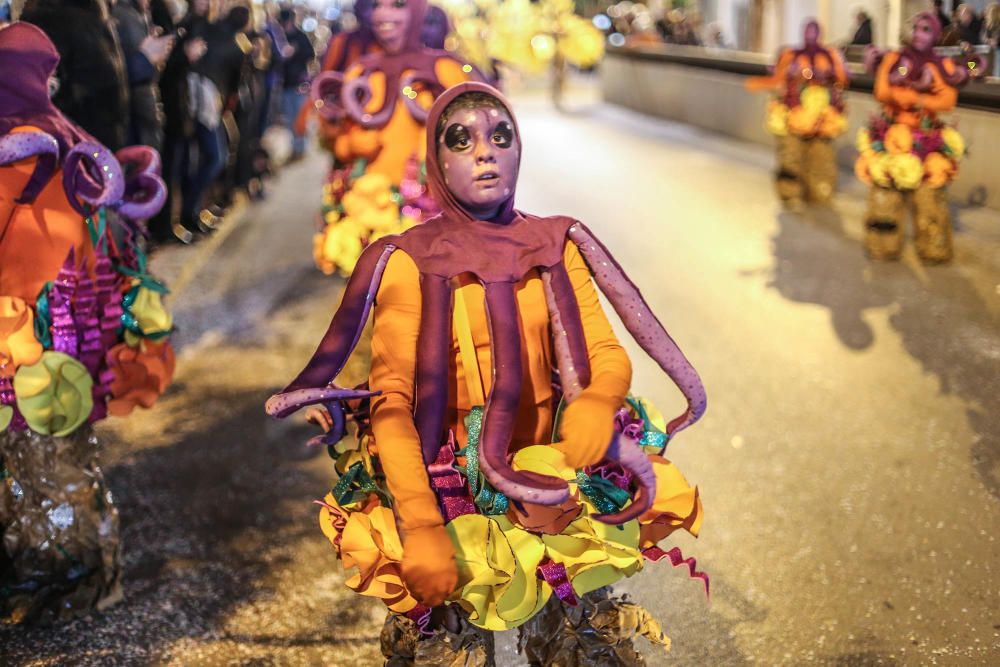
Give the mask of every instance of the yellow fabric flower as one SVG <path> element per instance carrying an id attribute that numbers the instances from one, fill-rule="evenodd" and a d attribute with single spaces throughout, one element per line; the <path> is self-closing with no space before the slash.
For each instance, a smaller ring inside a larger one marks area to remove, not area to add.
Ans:
<path id="1" fill-rule="evenodd" d="M 797 136 L 808 137 L 815 135 L 817 131 L 821 118 L 820 113 L 816 111 L 799 105 L 790 111 L 788 117 L 788 126 L 791 133 Z"/>
<path id="2" fill-rule="evenodd" d="M 951 152 L 954 159 L 957 160 L 961 159 L 964 155 L 966 147 L 964 139 L 960 133 L 953 127 L 946 127 L 941 130 L 941 137 L 947 147 Z"/>
<path id="3" fill-rule="evenodd" d="M 896 155 L 903 155 L 908 154 L 912 151 L 913 139 L 911 129 L 906 125 L 897 123 L 890 126 L 886 133 L 884 140 L 885 149 L 891 154 Z"/>
<path id="4" fill-rule="evenodd" d="M 460 605 L 469 615 L 470 620 L 474 625 L 494 631 L 511 629 L 524 623 L 542 608 L 552 594 L 551 588 L 536 576 L 536 570 L 545 555 L 545 548 L 538 536 L 517 528 L 505 517 L 468 514 L 459 516 L 447 524 L 446 528 L 455 546 L 459 585 L 450 600 Z"/>
<path id="5" fill-rule="evenodd" d="M 65 436 L 75 430 L 87 420 L 93 408 L 92 389 L 93 381 L 86 368 L 79 361 L 64 353 L 46 350 L 36 364 L 21 366 L 15 375 L 13 383 L 18 407 L 31 429 L 45 435 Z"/>
<path id="6" fill-rule="evenodd" d="M 870 134 L 868 128 L 863 127 L 858 130 L 856 137 L 856 147 L 859 154 L 864 154 L 872 149 L 872 144 Z"/>
<path id="7" fill-rule="evenodd" d="M 129 312 L 135 317 L 137 324 L 145 336 L 154 336 L 172 331 L 173 325 L 172 315 L 163 305 L 161 293 L 143 286 L 139 286 L 135 300 L 129 308 Z M 132 347 L 138 346 L 143 337 L 128 330 L 125 333 L 125 340 Z M 136 279 L 132 283 L 133 287 L 140 285 L 140 280 Z"/>
<path id="8" fill-rule="evenodd" d="M 810 85 L 803 90 L 800 97 L 801 102 L 801 106 L 817 114 L 821 113 L 829 107 L 831 99 L 829 91 L 826 87 L 818 85 Z"/>
<path id="9" fill-rule="evenodd" d="M 927 155 L 924 162 L 924 169 L 927 176 L 926 185 L 931 188 L 941 188 L 948 184 L 955 174 L 957 170 L 957 164 L 941 153 L 937 152 L 932 152 Z"/>
<path id="10" fill-rule="evenodd" d="M 535 445 L 519 450 L 512 460 L 513 470 L 530 472 L 540 475 L 560 478 L 570 483 L 571 493 L 565 502 L 555 506 L 546 506 L 523 502 L 520 509 L 512 503 L 506 516 L 520 527 L 535 533 L 558 534 L 564 531 L 568 525 L 579 516 L 582 510 L 576 484 L 576 472 L 566 463 L 564 453 L 549 445 Z"/>
<path id="11" fill-rule="evenodd" d="M 698 536 L 703 518 L 703 509 L 697 487 L 691 487 L 675 465 L 661 456 L 655 455 L 649 457 L 656 475 L 657 486 L 653 506 L 639 518 L 640 527 L 640 548 L 652 547 L 678 529 L 684 529 L 694 536 Z"/>
<path id="12" fill-rule="evenodd" d="M 366 235 L 364 229 L 351 218 L 346 217 L 337 222 L 327 225 L 323 233 L 317 234 L 314 240 L 314 258 L 319 268 L 328 275 L 339 269 L 347 276 L 352 272 L 363 250 L 362 238 Z"/>
<path id="13" fill-rule="evenodd" d="M 828 108 L 823 115 L 819 128 L 819 135 L 825 138 L 836 138 L 845 132 L 847 128 L 847 121 L 845 116 L 832 108 Z"/>
<path id="14" fill-rule="evenodd" d="M 892 187 L 892 179 L 889 172 L 889 161 L 891 156 L 883 152 L 881 153 L 873 153 L 868 163 L 868 172 L 873 182 L 880 187 Z"/>
<path id="15" fill-rule="evenodd" d="M 788 108 L 783 104 L 773 99 L 768 107 L 765 124 L 767 131 L 776 136 L 783 137 L 788 135 Z"/>
<path id="16" fill-rule="evenodd" d="M 859 180 L 869 186 L 873 184 L 873 179 L 870 173 L 871 162 L 875 159 L 875 153 L 870 148 L 860 154 L 855 163 L 854 168 L 855 174 Z"/>
<path id="17" fill-rule="evenodd" d="M 414 608 L 418 602 L 407 591 L 401 576 L 402 545 L 393 514 L 391 510 L 373 502 L 363 510 L 350 513 L 340 536 L 340 553 L 345 570 L 358 569 L 344 584 L 361 595 L 380 598 L 392 612 L 404 613 Z"/>
<path id="18" fill-rule="evenodd" d="M 31 365 L 37 362 L 43 353 L 43 348 L 36 338 L 34 331 L 34 312 L 23 299 L 16 297 L 0 297 L 0 373 L 11 374 L 21 365 Z"/>
<path id="19" fill-rule="evenodd" d="M 584 501 L 584 514 L 574 521 L 560 535 L 543 535 L 547 556 L 553 561 L 564 565 L 575 592 L 580 595 L 614 583 L 625 577 L 631 576 L 642 568 L 643 562 L 639 548 L 639 522 L 634 520 L 621 525 L 621 529 L 593 520 L 591 516 L 599 512 L 589 501 Z"/>
<path id="20" fill-rule="evenodd" d="M 910 190 L 918 188 L 923 180 L 924 172 L 923 165 L 920 159 L 915 155 L 908 153 L 907 154 L 891 155 L 889 159 L 888 168 L 889 173 L 893 181 L 897 188 L 905 190 Z"/>

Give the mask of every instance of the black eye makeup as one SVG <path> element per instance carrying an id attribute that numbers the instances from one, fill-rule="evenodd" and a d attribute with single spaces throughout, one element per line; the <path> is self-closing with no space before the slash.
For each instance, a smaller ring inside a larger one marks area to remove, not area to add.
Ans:
<path id="1" fill-rule="evenodd" d="M 449 126 L 445 132 L 444 137 L 445 144 L 448 149 L 456 152 L 464 150 L 471 146 L 471 141 L 470 134 L 467 128 L 459 123 L 456 123 Z"/>
<path id="2" fill-rule="evenodd" d="M 500 148 L 510 148 L 512 144 L 514 132 L 511 123 L 505 120 L 498 123 L 491 136 L 491 141 Z"/>

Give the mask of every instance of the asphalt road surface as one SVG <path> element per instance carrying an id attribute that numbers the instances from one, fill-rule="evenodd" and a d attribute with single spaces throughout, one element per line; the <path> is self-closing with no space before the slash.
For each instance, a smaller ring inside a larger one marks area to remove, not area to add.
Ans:
<path id="1" fill-rule="evenodd" d="M 515 97 L 525 138 L 518 207 L 537 214 L 574 214 L 604 239 L 703 376 L 710 397 L 707 417 L 672 443 L 668 454 L 700 489 L 707 513 L 701 538 L 676 541 L 712 577 L 712 600 L 680 569 L 654 564 L 619 587 L 653 611 L 674 641 L 671 654 L 648 652 L 651 665 L 852 665 L 999 664 L 1000 645 L 1000 215 L 959 209 L 958 257 L 952 266 L 924 268 L 910 252 L 900 263 L 876 265 L 865 259 L 859 243 L 863 193 L 849 183 L 831 209 L 784 213 L 771 192 L 771 152 L 583 100 L 575 111 L 558 115 L 538 96 Z M 125 551 L 125 600 L 103 612 L 55 629 L 0 628 L 4 664 L 307 665 L 378 665 L 382 606 L 347 591 L 339 564 L 318 528 L 313 504 L 333 482 L 326 454 L 305 449 L 312 429 L 299 420 L 271 421 L 263 413 L 263 401 L 300 370 L 338 302 L 343 283 L 312 268 L 311 237 L 325 162 L 316 154 L 280 173 L 264 202 L 247 207 L 210 240 L 158 254 L 153 266 L 173 282 L 179 359 L 176 381 L 154 410 L 102 425 L 106 472 L 121 510 Z M 679 394 L 631 342 L 635 390 L 669 413 L 682 409 Z M 521 665 L 507 636 L 501 640 L 501 665 Z M 359 350 L 347 373 L 363 377 L 367 350 Z"/>

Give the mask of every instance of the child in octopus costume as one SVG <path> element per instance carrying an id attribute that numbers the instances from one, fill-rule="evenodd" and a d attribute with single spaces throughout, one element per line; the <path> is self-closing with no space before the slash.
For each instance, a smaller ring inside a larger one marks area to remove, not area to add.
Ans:
<path id="1" fill-rule="evenodd" d="M 778 138 L 778 166 L 776 184 L 779 196 L 786 203 L 793 204 L 808 201 L 822 204 L 828 202 L 836 188 L 837 166 L 832 141 L 847 129 L 843 91 L 849 83 L 849 75 L 839 50 L 820 44 L 821 29 L 817 21 L 809 20 L 804 28 L 804 45 L 799 48 L 786 48 L 782 50 L 771 76 L 750 78 L 747 83 L 749 90 L 773 90 L 778 92 L 767 108 L 766 128 Z"/>
<path id="2" fill-rule="evenodd" d="M 167 337 L 173 325 L 159 298 L 165 289 L 147 274 L 135 221 L 152 217 L 164 203 L 166 188 L 158 176 L 159 158 L 154 150 L 136 145 L 113 154 L 56 110 L 48 98 L 48 82 L 60 58 L 43 31 L 24 22 L 0 29 L 0 535 L 0 623 L 47 622 L 72 617 L 115 598 L 121 566 L 117 512 L 97 461 L 99 446 L 91 425 L 107 415 L 126 415 L 138 405 L 149 408 L 170 381 L 175 359 Z"/>
<path id="3" fill-rule="evenodd" d="M 446 88 L 464 81 L 483 79 L 476 69 L 445 52 L 426 49 L 420 40 L 427 6 L 426 0 L 375 0 L 372 12 L 375 38 L 380 51 L 365 56 L 343 74 L 331 70 L 314 79 L 312 93 L 316 110 L 331 129 L 334 163 L 324 187 L 324 199 L 321 214 L 322 229 L 314 238 L 314 257 L 321 271 L 349 276 L 365 245 L 383 236 L 398 233 L 434 215 L 438 210 L 427 192 L 423 174 L 425 122 L 430 105 Z"/>
<path id="4" fill-rule="evenodd" d="M 302 374 L 266 404 L 269 414 L 280 418 L 310 404 L 309 419 L 322 424 L 341 479 L 321 504 L 320 524 L 347 568 L 359 568 L 346 584 L 361 594 L 381 598 L 391 612 L 382 635 L 382 650 L 393 665 L 456 653 L 478 665 L 492 661 L 492 631 L 521 628 L 521 647 L 534 664 L 641 664 L 630 640 L 637 633 L 666 644 L 654 620 L 642 608 L 609 595 L 605 587 L 642 569 L 645 560 L 668 559 L 709 582 L 677 548 L 665 552 L 656 544 L 680 527 L 696 535 L 703 517 L 698 493 L 662 454 L 669 438 L 701 417 L 707 403 L 701 380 L 609 253 L 581 223 L 566 217 L 539 218 L 513 209 L 521 143 L 510 105 L 490 86 L 477 82 L 458 85 L 439 97 L 428 115 L 427 168 L 430 190 L 444 212 L 422 225 L 372 243 L 362 255 L 326 335 Z M 666 425 L 651 404 L 628 395 L 632 368 L 600 305 L 590 272 L 635 338 L 677 384 L 689 402 L 686 412 Z M 369 386 L 351 390 L 334 384 L 375 307 Z M 345 440 L 345 409 L 358 424 L 357 440 Z"/>
<path id="5" fill-rule="evenodd" d="M 970 73 L 983 74 L 982 62 L 972 60 L 969 67 L 961 67 L 935 53 L 933 49 L 941 34 L 941 24 L 933 13 L 923 12 L 915 18 L 910 44 L 901 50 L 883 55 L 871 52 L 868 64 L 875 74 L 874 96 L 883 105 L 881 113 L 873 117 L 868 127 L 860 130 L 856 141 L 860 155 L 854 168 L 858 178 L 871 187 L 865 221 L 865 247 L 873 259 L 890 260 L 899 258 L 904 243 L 906 219 L 912 209 L 916 250 L 921 259 L 928 263 L 948 262 L 952 256 L 952 229 L 945 188 L 955 177 L 965 150 L 964 142 L 957 129 L 941 120 L 939 114 L 952 110 L 957 104 L 958 88 L 969 81 Z"/>

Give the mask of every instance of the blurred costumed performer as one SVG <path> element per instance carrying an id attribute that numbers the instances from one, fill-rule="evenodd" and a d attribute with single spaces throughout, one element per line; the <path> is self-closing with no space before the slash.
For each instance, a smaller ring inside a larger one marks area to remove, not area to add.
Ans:
<path id="1" fill-rule="evenodd" d="M 173 325 L 160 300 L 165 289 L 147 274 L 144 254 L 138 244 L 139 223 L 159 211 L 167 193 L 159 174 L 159 155 L 149 147 L 132 146 L 113 153 L 61 114 L 49 100 L 49 82 L 60 57 L 43 31 L 24 22 L 0 29 L 0 534 L 0 620 L 7 623 L 50 622 L 78 615 L 119 595 L 120 555 L 117 511 L 97 462 L 99 446 L 91 425 L 109 414 L 123 416 L 138 406 L 149 407 L 171 380 L 175 359 L 167 338 Z"/>
<path id="2" fill-rule="evenodd" d="M 778 138 L 778 169 L 776 175 L 777 190 L 781 200 L 792 205 L 806 201 L 828 203 L 836 187 L 837 171 L 833 141 L 846 130 L 843 89 L 847 86 L 849 79 L 842 55 L 838 49 L 820 44 L 821 30 L 817 21 L 809 20 L 804 28 L 804 44 L 797 48 L 785 48 L 780 53 L 772 75 L 748 79 L 747 86 L 750 90 L 773 90 L 778 92 L 767 107 L 766 128 Z"/>
<path id="3" fill-rule="evenodd" d="M 641 607 L 610 595 L 605 587 L 642 569 L 646 560 L 668 559 L 708 582 L 677 549 L 664 551 L 656 544 L 680 527 L 696 535 L 703 519 L 699 495 L 663 455 L 669 438 L 701 417 L 707 401 L 698 375 L 606 249 L 581 223 L 566 217 L 541 218 L 514 210 L 514 199 L 522 142 L 510 104 L 492 86 L 472 81 L 450 89 L 437 99 L 427 118 L 427 175 L 432 194 L 444 209 L 440 215 L 401 234 L 382 238 L 368 245 L 348 283 L 343 300 L 314 356 L 293 383 L 266 403 L 269 414 L 281 418 L 312 404 L 307 416 L 328 431 L 315 442 L 327 445 L 341 477 L 322 504 L 319 523 L 347 568 L 359 568 L 346 584 L 360 594 L 382 599 L 391 611 L 382 634 L 382 650 L 388 659 L 428 664 L 492 664 L 492 631 L 521 628 L 521 647 L 533 664 L 642 664 L 630 641 L 637 633 L 666 644 L 658 625 Z M 648 402 L 630 396 L 631 365 L 600 306 L 595 280 L 639 344 L 675 382 L 687 399 L 687 411 L 667 424 Z M 371 369 L 368 386 L 352 390 L 334 385 L 374 308 Z M 345 440 L 345 404 L 358 426 L 357 439 Z"/>
<path id="4" fill-rule="evenodd" d="M 371 14 L 379 52 L 364 57 L 343 74 L 331 71 L 322 74 L 313 82 L 313 98 L 319 114 L 332 125 L 334 164 L 325 186 L 319 233 L 315 236 L 314 257 L 321 271 L 349 275 L 364 246 L 384 235 L 398 233 L 438 212 L 428 194 L 423 173 L 425 122 L 429 106 L 445 89 L 462 81 L 483 79 L 476 69 L 444 52 L 429 49 L 422 45 L 427 0 L 375 0 Z"/>
<path id="5" fill-rule="evenodd" d="M 974 58 L 963 68 L 933 52 L 941 33 L 941 24 L 932 12 L 924 12 L 915 16 L 910 43 L 900 50 L 886 54 L 870 51 L 866 62 L 875 75 L 874 95 L 883 108 L 858 134 L 857 145 L 860 154 L 855 166 L 856 176 L 871 187 L 865 219 L 865 247 L 873 259 L 890 260 L 899 258 L 904 243 L 906 219 L 912 210 L 916 250 L 922 260 L 929 263 L 948 262 L 952 256 L 952 229 L 945 188 L 955 177 L 966 147 L 959 132 L 940 118 L 939 114 L 952 110 L 957 105 L 958 89 L 970 79 L 970 71 L 981 74 L 981 63 Z"/>

